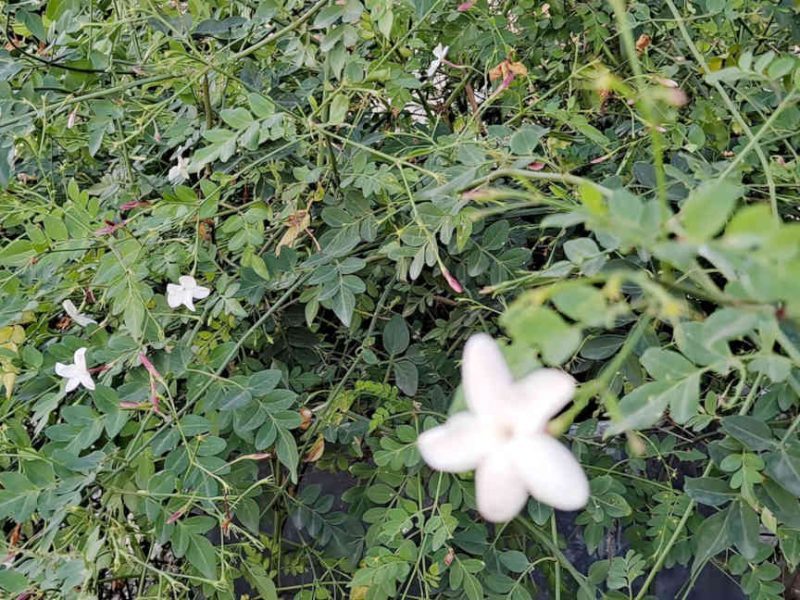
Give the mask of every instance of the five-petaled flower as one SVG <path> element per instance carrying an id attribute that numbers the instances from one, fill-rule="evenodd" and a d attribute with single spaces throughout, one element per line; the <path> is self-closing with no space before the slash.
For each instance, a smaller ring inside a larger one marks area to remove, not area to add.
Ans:
<path id="1" fill-rule="evenodd" d="M 487 334 L 476 334 L 469 339 L 465 347 L 462 368 L 464 393 L 469 410 L 452 415 L 445 424 L 426 431 L 419 436 L 418 446 L 422 456 L 433 469 L 456 473 L 476 469 L 475 480 L 477 507 L 482 516 L 490 522 L 510 521 L 524 506 L 530 493 L 538 501 L 562 510 L 576 510 L 584 507 L 589 497 L 588 481 L 580 465 L 570 450 L 547 433 L 547 424 L 571 399 L 575 386 L 574 380 L 561 370 L 542 368 L 515 382 L 495 341 Z"/>
<path id="2" fill-rule="evenodd" d="M 191 276 L 181 276 L 179 279 L 179 284 L 167 284 L 167 303 L 172 308 L 176 308 L 182 304 L 192 311 L 195 310 L 193 299 L 204 299 L 209 296 L 211 289 L 197 285 L 196 280 Z"/>
<path id="3" fill-rule="evenodd" d="M 87 348 L 83 347 L 74 352 L 74 364 L 65 364 L 57 362 L 55 366 L 55 370 L 56 374 L 68 380 L 65 387 L 65 392 L 69 392 L 75 389 L 80 385 L 90 390 L 95 390 L 95 384 L 87 368 L 85 356 Z"/>
<path id="4" fill-rule="evenodd" d="M 437 71 L 441 64 L 445 61 L 449 48 L 448 46 L 444 46 L 440 43 L 433 49 L 434 60 L 430 64 L 427 71 L 427 76 L 430 77 Z"/>

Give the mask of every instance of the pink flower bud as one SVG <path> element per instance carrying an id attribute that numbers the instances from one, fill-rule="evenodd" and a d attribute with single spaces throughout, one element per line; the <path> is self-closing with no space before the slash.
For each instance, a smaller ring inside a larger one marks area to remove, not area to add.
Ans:
<path id="1" fill-rule="evenodd" d="M 448 284 L 454 292 L 459 293 L 463 293 L 463 288 L 459 282 L 446 268 L 442 267 L 442 273 Z"/>
<path id="2" fill-rule="evenodd" d="M 152 363 L 143 352 L 139 354 L 139 358 L 141 363 L 152 377 L 160 380 L 163 379 L 161 375 L 157 370 Z"/>
<path id="3" fill-rule="evenodd" d="M 170 515 L 167 520 L 165 524 L 173 524 L 183 516 L 183 510 L 178 510 Z"/>

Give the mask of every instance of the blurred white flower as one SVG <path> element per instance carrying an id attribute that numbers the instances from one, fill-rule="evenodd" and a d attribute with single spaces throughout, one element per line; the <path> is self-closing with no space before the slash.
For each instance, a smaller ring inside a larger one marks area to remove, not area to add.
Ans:
<path id="1" fill-rule="evenodd" d="M 57 362 L 55 366 L 55 370 L 56 374 L 67 380 L 65 391 L 69 392 L 75 389 L 80 385 L 90 390 L 95 390 L 95 385 L 86 366 L 85 356 L 87 348 L 83 347 L 74 352 L 74 364 L 65 364 Z"/>
<path id="2" fill-rule="evenodd" d="M 74 322 L 81 327 L 85 327 L 91 324 L 97 324 L 97 321 L 79 312 L 75 305 L 71 300 L 67 299 L 62 304 L 65 311 L 72 320 Z"/>
<path id="3" fill-rule="evenodd" d="M 464 393 L 469 410 L 451 416 L 445 424 L 426 431 L 419 436 L 418 446 L 424 460 L 434 469 L 455 473 L 475 469 L 476 500 L 479 512 L 487 521 L 500 522 L 511 520 L 524 506 L 529 494 L 539 501 L 562 510 L 576 510 L 584 507 L 589 497 L 588 481 L 580 465 L 570 450 L 547 433 L 547 424 L 572 397 L 576 383 L 570 376 L 560 370 L 541 368 L 519 381 L 514 381 L 496 342 L 487 334 L 476 334 L 469 339 L 465 347 L 462 368 Z"/>
<path id="4" fill-rule="evenodd" d="M 195 310 L 193 299 L 202 299 L 208 297 L 211 290 L 205 287 L 197 285 L 196 280 L 190 276 L 181 276 L 179 279 L 179 284 L 167 284 L 167 303 L 172 308 L 176 308 L 182 304 L 192 311 Z"/>
<path id="5" fill-rule="evenodd" d="M 440 43 L 433 49 L 434 60 L 430 64 L 427 71 L 427 77 L 431 77 L 438 69 L 442 63 L 445 59 L 447 55 L 449 48 L 448 46 L 444 46 Z"/>
<path id="6" fill-rule="evenodd" d="M 168 181 L 173 185 L 180 184 L 189 179 L 188 166 L 190 162 L 188 158 L 183 158 L 180 154 L 177 158 L 177 164 L 171 167 L 168 173 Z"/>

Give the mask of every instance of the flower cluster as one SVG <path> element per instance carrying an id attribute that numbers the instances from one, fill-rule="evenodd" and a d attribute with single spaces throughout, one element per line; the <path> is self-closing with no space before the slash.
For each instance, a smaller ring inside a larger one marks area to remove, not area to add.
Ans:
<path id="1" fill-rule="evenodd" d="M 81 385 L 87 389 L 94 390 L 95 384 L 86 363 L 87 347 L 82 347 L 74 352 L 73 364 L 56 363 L 55 368 L 56 374 L 66 379 L 65 392 L 73 391 Z M 194 277 L 190 276 L 180 276 L 178 284 L 167 284 L 167 303 L 172 309 L 183 305 L 190 310 L 195 311 L 194 300 L 208 297 L 211 291 L 208 287 L 198 285 Z M 72 321 L 81 327 L 86 327 L 92 324 L 97 324 L 97 321 L 81 313 L 72 301 L 68 299 L 61 303 L 65 311 Z M 144 357 L 143 364 L 152 366 Z M 157 410 L 157 405 L 154 401 L 154 406 Z"/>

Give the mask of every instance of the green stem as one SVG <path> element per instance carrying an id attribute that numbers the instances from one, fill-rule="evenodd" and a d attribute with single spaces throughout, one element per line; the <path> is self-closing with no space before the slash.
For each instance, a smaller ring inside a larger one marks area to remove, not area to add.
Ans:
<path id="1" fill-rule="evenodd" d="M 548 430 L 555 436 L 559 436 L 566 432 L 580 413 L 585 409 L 592 397 L 605 391 L 624 362 L 633 351 L 636 345 L 653 319 L 651 315 L 643 315 L 629 334 L 625 342 L 613 359 L 595 380 L 588 382 L 579 390 L 571 407 L 561 415 L 549 423 Z"/>
<path id="2" fill-rule="evenodd" d="M 712 81 L 711 84 L 720 96 L 726 107 L 749 140 L 761 164 L 768 186 L 770 203 L 775 221 L 780 220 L 777 204 L 777 199 L 775 183 L 770 171 L 769 163 L 763 151 L 752 132 L 735 106 L 730 97 L 718 81 Z M 664 0 L 673 15 L 682 37 L 692 53 L 695 59 L 701 67 L 705 75 L 709 75 L 711 72 L 703 56 L 697 48 L 688 32 L 683 18 L 672 0 Z"/>
<path id="3" fill-rule="evenodd" d="M 695 500 L 690 500 L 673 533 L 666 545 L 660 552 L 655 562 L 635 599 L 636 600 L 641 600 L 645 597 L 650 586 L 660 570 L 669 552 L 677 541 L 693 512 L 696 505 Z M 742 407 L 739 412 L 740 416 L 746 414 L 749 410 L 756 397 L 762 375 L 759 373 Z M 714 464 L 710 460 L 703 472 L 702 477 L 706 477 L 710 474 Z"/>
<path id="4" fill-rule="evenodd" d="M 657 194 L 664 220 L 669 217 L 666 179 L 663 162 L 663 145 L 660 132 L 658 131 L 652 99 L 643 83 L 643 72 L 638 58 L 632 33 L 628 22 L 625 4 L 624 0 L 610 0 L 614 12 L 624 51 L 634 75 L 636 91 L 641 109 L 651 137 L 653 152 Z"/>
<path id="5" fill-rule="evenodd" d="M 585 576 L 581 574 L 550 538 L 549 536 L 530 523 L 523 517 L 519 517 L 514 521 L 520 524 L 531 533 L 534 538 L 551 552 L 557 561 L 572 577 L 581 589 L 582 588 L 589 596 L 587 597 L 594 597 L 593 592 L 588 583 Z"/>
<path id="6" fill-rule="evenodd" d="M 560 600 L 561 596 L 561 562 L 556 561 L 554 566 L 555 584 L 555 600 Z M 550 517 L 551 525 L 551 535 L 553 544 L 557 547 L 558 545 L 558 535 L 555 511 L 554 510 Z"/>

